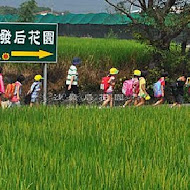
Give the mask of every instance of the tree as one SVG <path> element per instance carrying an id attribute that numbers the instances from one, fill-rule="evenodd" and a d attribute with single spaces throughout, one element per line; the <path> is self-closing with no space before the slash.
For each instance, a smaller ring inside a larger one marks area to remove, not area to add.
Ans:
<path id="1" fill-rule="evenodd" d="M 28 1 L 27 1 L 21 4 L 19 8 L 19 21 L 22 22 L 34 22 L 35 18 L 34 12 L 35 13 L 37 8 L 37 4 L 35 0 L 30 0 Z"/>
<path id="2" fill-rule="evenodd" d="M 6 15 L 9 14 L 17 14 L 18 12 L 19 11 L 15 8 L 7 6 L 1 6 L 0 9 L 0 14 Z"/>
<path id="3" fill-rule="evenodd" d="M 169 50 L 170 45 L 171 41 L 187 28 L 190 21 L 190 0 L 124 0 L 119 4 L 115 4 L 110 0 L 105 0 L 108 4 L 127 16 L 131 21 L 133 25 L 141 27 L 143 29 L 141 34 L 144 38 L 148 40 L 150 44 L 156 47 L 161 50 Z M 131 6 L 142 9 L 139 18 L 134 17 L 130 12 L 130 8 L 126 9 L 126 7 L 131 7 Z M 125 3 L 128 6 L 124 6 Z"/>
<path id="4" fill-rule="evenodd" d="M 127 11 L 127 9 L 125 5 L 125 2 L 121 1 L 117 3 L 116 6 L 120 9 L 125 10 L 123 11 Z M 120 13 L 120 12 L 116 7 L 115 9 L 116 13 Z"/>

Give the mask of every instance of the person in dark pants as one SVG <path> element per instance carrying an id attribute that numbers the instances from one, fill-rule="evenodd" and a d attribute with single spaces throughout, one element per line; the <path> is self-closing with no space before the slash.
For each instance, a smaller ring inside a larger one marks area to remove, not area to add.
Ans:
<path id="1" fill-rule="evenodd" d="M 70 95 L 72 91 L 75 95 L 77 95 L 77 103 L 80 104 L 81 102 L 79 95 L 78 78 L 78 72 L 77 67 L 81 62 L 82 61 L 78 58 L 75 58 L 72 60 L 72 64 L 69 69 L 66 81 L 66 85 L 65 98 L 68 98 Z"/>
<path id="2" fill-rule="evenodd" d="M 172 107 L 177 106 L 181 107 L 180 106 L 184 103 L 184 86 L 186 83 L 187 78 L 186 76 L 182 76 L 178 78 L 176 82 L 172 85 L 172 93 L 174 97 L 175 101 L 175 102 L 172 106 Z"/>

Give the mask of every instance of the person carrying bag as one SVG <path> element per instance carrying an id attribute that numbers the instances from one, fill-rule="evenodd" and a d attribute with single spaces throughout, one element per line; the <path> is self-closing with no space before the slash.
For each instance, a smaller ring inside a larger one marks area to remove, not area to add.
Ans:
<path id="1" fill-rule="evenodd" d="M 29 105 L 30 103 L 30 106 L 33 106 L 33 104 L 38 104 L 39 102 L 39 91 L 40 93 L 42 83 L 41 82 L 43 78 L 41 75 L 36 75 L 34 78 L 35 81 L 33 83 L 30 89 L 25 98 L 25 101 L 24 101 L 26 105 Z"/>

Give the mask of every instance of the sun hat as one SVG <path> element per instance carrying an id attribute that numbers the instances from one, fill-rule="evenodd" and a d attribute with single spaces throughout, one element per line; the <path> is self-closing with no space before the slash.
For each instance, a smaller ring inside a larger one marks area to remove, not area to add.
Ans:
<path id="1" fill-rule="evenodd" d="M 81 63 L 81 62 L 80 58 L 76 57 L 74 59 L 73 57 L 72 63 L 73 65 L 77 65 Z"/>
<path id="2" fill-rule="evenodd" d="M 39 81 L 43 79 L 44 78 L 40 75 L 36 75 L 34 78 L 35 81 Z"/>
<path id="3" fill-rule="evenodd" d="M 120 71 L 115 68 L 111 68 L 110 70 L 110 74 L 113 75 L 120 73 L 118 72 Z"/>
<path id="4" fill-rule="evenodd" d="M 141 71 L 139 70 L 134 70 L 134 75 L 137 76 L 141 76 Z"/>
<path id="5" fill-rule="evenodd" d="M 148 94 L 145 98 L 146 101 L 150 100 L 151 98 Z"/>

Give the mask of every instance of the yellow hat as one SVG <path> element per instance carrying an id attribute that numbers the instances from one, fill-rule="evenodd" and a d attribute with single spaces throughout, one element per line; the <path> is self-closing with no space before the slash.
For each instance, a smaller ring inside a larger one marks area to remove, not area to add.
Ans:
<path id="1" fill-rule="evenodd" d="M 37 75 L 34 77 L 35 81 L 39 81 L 44 78 L 40 75 Z"/>
<path id="2" fill-rule="evenodd" d="M 150 100 L 151 98 L 148 94 L 145 98 L 146 101 Z"/>
<path id="3" fill-rule="evenodd" d="M 113 75 L 120 73 L 118 72 L 120 71 L 115 68 L 111 68 L 110 70 L 110 74 Z"/>
<path id="4" fill-rule="evenodd" d="M 137 76 L 141 76 L 141 71 L 139 70 L 134 70 L 134 75 Z"/>

